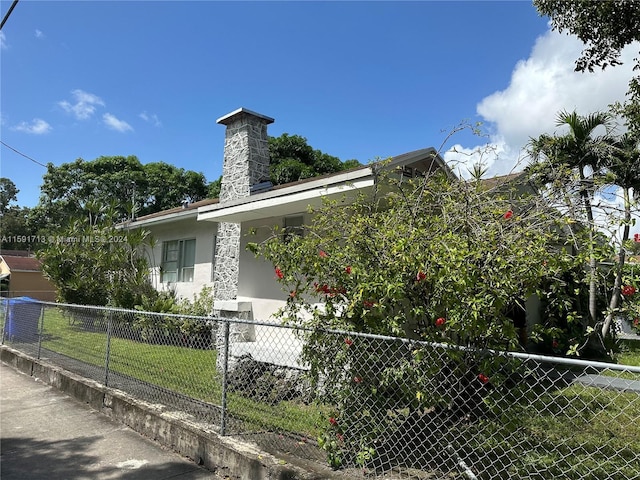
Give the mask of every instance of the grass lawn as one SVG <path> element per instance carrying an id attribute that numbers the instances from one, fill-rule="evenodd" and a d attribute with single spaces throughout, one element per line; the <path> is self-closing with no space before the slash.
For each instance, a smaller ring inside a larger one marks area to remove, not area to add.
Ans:
<path id="1" fill-rule="evenodd" d="M 110 343 L 110 370 L 216 405 L 221 405 L 221 377 L 216 368 L 217 351 L 168 345 L 158 345 L 112 336 Z M 230 391 L 227 397 L 228 411 L 234 418 L 245 421 L 245 428 L 249 430 L 291 432 L 315 439 L 320 434 L 318 426 L 327 420 L 325 409 L 317 405 L 307 405 L 291 401 L 284 401 L 274 405 L 257 402 Z M 71 323 L 70 317 L 57 309 L 46 309 L 42 347 L 104 369 L 106 350 L 106 331 L 104 326 L 95 325 L 96 331 L 91 331 Z"/>
<path id="2" fill-rule="evenodd" d="M 621 353 L 619 354 L 618 363 L 620 364 L 632 366 L 640 366 L 640 340 L 621 340 Z"/>
<path id="3" fill-rule="evenodd" d="M 636 393 L 626 393 L 574 384 L 560 390 L 530 391 L 523 396 L 530 400 L 513 403 L 497 392 L 492 397 L 494 409 L 501 421 L 496 424 L 485 420 L 476 427 L 471 438 L 480 440 L 477 449 L 486 458 L 506 456 L 513 460 L 509 470 L 512 478 L 614 479 L 640 478 L 640 395 Z M 507 442 L 495 440 L 509 438 Z"/>

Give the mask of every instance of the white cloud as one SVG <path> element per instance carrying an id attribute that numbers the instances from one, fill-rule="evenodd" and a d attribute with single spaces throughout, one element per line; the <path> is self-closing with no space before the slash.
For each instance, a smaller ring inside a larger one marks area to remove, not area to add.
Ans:
<path id="1" fill-rule="evenodd" d="M 162 124 L 159 120 L 156 114 L 149 114 L 148 115 L 146 111 L 139 114 L 139 117 L 145 121 L 152 124 L 157 127 L 163 126 L 162 125 Z"/>
<path id="2" fill-rule="evenodd" d="M 113 115 L 109 113 L 105 113 L 103 116 L 103 120 L 106 125 L 110 128 L 117 131 L 122 132 L 133 131 L 133 128 L 126 122 L 117 118 Z"/>
<path id="3" fill-rule="evenodd" d="M 8 47 L 7 43 L 6 42 L 6 37 L 4 33 L 0 31 L 0 49 L 7 49 Z"/>
<path id="4" fill-rule="evenodd" d="M 38 135 L 45 134 L 52 130 L 52 126 L 45 121 L 41 119 L 36 118 L 30 123 L 24 121 L 15 126 L 11 127 L 11 130 L 32 134 Z"/>
<path id="5" fill-rule="evenodd" d="M 39 39 L 41 39 L 45 37 L 43 32 L 38 29 L 36 29 L 35 32 L 35 37 Z"/>
<path id="6" fill-rule="evenodd" d="M 575 62 L 583 48 L 583 44 L 575 37 L 549 31 L 538 38 L 528 59 L 516 63 L 509 84 L 504 90 L 498 91 L 481 100 L 477 106 L 477 112 L 489 129 L 490 136 L 489 145 L 501 155 L 485 156 L 485 165 L 489 168 L 488 175 L 508 174 L 519 163 L 517 170 L 523 169 L 525 160 L 523 149 L 531 138 L 544 133 L 553 133 L 556 129 L 555 123 L 557 115 L 561 110 L 576 111 L 583 115 L 599 110 L 606 110 L 610 103 L 624 100 L 629 81 L 633 75 L 633 58 L 637 56 L 638 44 L 634 44 L 624 49 L 621 56 L 624 65 L 588 73 L 574 72 Z M 448 152 L 445 159 L 470 166 L 477 157 Z M 457 148 L 468 153 L 483 146 L 466 146 Z"/>
<path id="7" fill-rule="evenodd" d="M 58 102 L 58 105 L 68 113 L 72 114 L 79 120 L 85 120 L 91 117 L 95 112 L 97 106 L 105 106 L 105 104 L 101 98 L 95 95 L 79 89 L 76 89 L 71 92 L 73 99 L 73 104 L 67 100 Z"/>

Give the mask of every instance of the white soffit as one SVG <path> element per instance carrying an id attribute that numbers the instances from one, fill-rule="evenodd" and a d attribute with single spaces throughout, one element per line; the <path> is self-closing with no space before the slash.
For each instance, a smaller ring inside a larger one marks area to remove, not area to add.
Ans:
<path id="1" fill-rule="evenodd" d="M 373 178 L 367 178 L 348 183 L 322 188 L 311 189 L 283 196 L 278 196 L 204 212 L 199 212 L 197 221 L 207 221 L 239 223 L 267 218 L 284 216 L 304 212 L 310 207 L 319 207 L 322 203 L 322 198 L 338 198 L 345 194 L 372 187 L 375 182 Z"/>

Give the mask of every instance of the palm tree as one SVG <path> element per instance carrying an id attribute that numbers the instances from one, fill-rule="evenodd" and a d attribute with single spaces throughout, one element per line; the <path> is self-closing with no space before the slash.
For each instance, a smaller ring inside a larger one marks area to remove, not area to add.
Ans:
<path id="1" fill-rule="evenodd" d="M 601 333 L 603 337 L 607 335 L 616 310 L 620 304 L 623 269 L 626 255 L 625 244 L 629 239 L 629 235 L 631 220 L 632 194 L 637 202 L 640 198 L 640 132 L 635 134 L 628 132 L 612 142 L 610 152 L 605 161 L 607 170 L 611 176 L 610 182 L 622 189 L 624 214 L 624 224 L 616 268 L 616 275 L 608 311 L 602 326 Z"/>
<path id="2" fill-rule="evenodd" d="M 614 119 L 606 112 L 596 112 L 583 117 L 574 112 L 562 111 L 557 115 L 556 126 L 568 126 L 568 133 L 561 135 L 543 135 L 530 141 L 530 151 L 534 161 L 529 171 L 543 184 L 549 185 L 553 191 L 559 192 L 564 196 L 571 215 L 583 218 L 588 236 L 586 248 L 589 258 L 588 276 L 589 288 L 588 317 L 583 320 L 583 328 L 586 332 L 590 326 L 595 328 L 597 320 L 597 260 L 595 255 L 597 232 L 594 220 L 594 197 L 599 185 L 598 181 L 604 171 L 612 140 L 611 133 Z M 589 345 L 598 351 L 604 352 L 604 345 L 601 338 L 594 344 L 594 335 L 589 335 L 586 342 L 580 347 L 580 351 Z"/>

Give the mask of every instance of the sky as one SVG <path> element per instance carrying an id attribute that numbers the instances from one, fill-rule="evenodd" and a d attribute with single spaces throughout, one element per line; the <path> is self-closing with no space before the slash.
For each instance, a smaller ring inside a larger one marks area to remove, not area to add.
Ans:
<path id="1" fill-rule="evenodd" d="M 530 1 L 323 2 L 113 1 L 20 1 L 0 33 L 0 139 L 8 146 L 0 145 L 0 176 L 10 178 L 19 189 L 18 205 L 31 207 L 37 204 L 46 163 L 57 165 L 79 159 L 92 160 L 100 156 L 135 155 L 144 163 L 160 161 L 203 173 L 210 182 L 222 174 L 224 127 L 215 123 L 218 118 L 242 106 L 275 119 L 268 132 L 273 137 L 284 133 L 304 135 L 312 147 L 345 160 L 355 158 L 364 163 L 433 145 L 463 177 L 469 164 L 481 160 L 491 176 L 522 169 L 526 160 L 521 151 L 531 137 L 556 131 L 555 118 L 560 109 L 587 114 L 624 99 L 638 45 L 623 50 L 623 65 L 589 74 L 572 71 L 583 45 L 574 37 L 550 31 L 547 18 L 540 17 Z M 451 135 L 457 125 L 482 121 L 486 136 L 476 137 L 467 129 Z M 0 14 L 4 17 L 12 1 L 0 0 Z M 493 154 L 480 156 L 473 153 L 488 144 Z"/>

